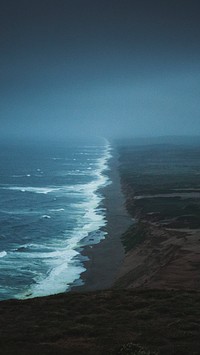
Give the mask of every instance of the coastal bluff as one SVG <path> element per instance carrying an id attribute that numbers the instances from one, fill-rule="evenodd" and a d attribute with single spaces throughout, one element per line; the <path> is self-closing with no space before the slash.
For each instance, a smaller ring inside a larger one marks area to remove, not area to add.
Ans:
<path id="1" fill-rule="evenodd" d="M 124 234 L 122 239 L 126 250 L 126 256 L 119 273 L 115 286 L 125 288 L 154 288 L 180 290 L 200 290 L 200 183 L 199 179 L 200 169 L 200 146 L 196 144 L 152 144 L 138 146 L 120 147 L 121 164 L 120 168 L 123 191 L 126 197 L 126 205 L 129 212 L 135 219 L 134 223 Z"/>

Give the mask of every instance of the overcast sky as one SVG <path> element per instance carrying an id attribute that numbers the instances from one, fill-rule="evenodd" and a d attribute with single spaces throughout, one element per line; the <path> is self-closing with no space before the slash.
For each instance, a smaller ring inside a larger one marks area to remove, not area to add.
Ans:
<path id="1" fill-rule="evenodd" d="M 124 136 L 173 135 L 200 134 L 200 2 L 193 0 L 97 0 L 0 0 L 0 19 L 0 114 L 1 124 L 0 137 L 24 136 L 59 137 L 97 135 L 110 137 Z"/>

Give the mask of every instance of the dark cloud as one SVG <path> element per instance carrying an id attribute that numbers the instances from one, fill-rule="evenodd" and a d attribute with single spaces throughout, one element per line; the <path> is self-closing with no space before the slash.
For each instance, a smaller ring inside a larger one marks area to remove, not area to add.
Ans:
<path id="1" fill-rule="evenodd" d="M 200 129 L 199 111 L 200 77 L 199 65 L 200 21 L 200 6 L 198 1 L 170 0 L 166 1 L 132 0 L 110 1 L 42 0 L 26 1 L 2 0 L 0 13 L 1 33 L 0 43 L 1 47 L 0 71 L 1 109 L 1 136 L 39 136 L 43 137 L 96 134 L 112 136 L 121 135 L 198 134 Z"/>

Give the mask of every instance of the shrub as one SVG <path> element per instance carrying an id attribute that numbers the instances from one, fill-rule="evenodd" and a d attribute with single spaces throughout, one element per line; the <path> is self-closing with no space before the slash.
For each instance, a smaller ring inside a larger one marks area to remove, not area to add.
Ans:
<path id="1" fill-rule="evenodd" d="M 120 355 L 158 355 L 158 353 L 153 351 L 148 350 L 148 349 L 141 346 L 137 344 L 131 343 L 132 342 L 125 344 L 120 348 L 120 349 L 118 353 Z"/>

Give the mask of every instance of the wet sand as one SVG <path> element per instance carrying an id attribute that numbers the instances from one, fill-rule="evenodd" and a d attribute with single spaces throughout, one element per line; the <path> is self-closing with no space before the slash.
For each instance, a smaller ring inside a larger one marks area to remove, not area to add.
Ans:
<path id="1" fill-rule="evenodd" d="M 119 165 L 117 152 L 113 149 L 112 153 L 112 157 L 109 162 L 110 171 L 107 172 L 112 183 L 104 188 L 102 192 L 105 198 L 103 202 L 107 211 L 106 215 L 107 223 L 105 229 L 108 234 L 105 239 L 98 244 L 92 246 L 88 246 L 83 249 L 82 255 L 88 256 L 89 260 L 83 263 L 86 268 L 86 271 L 82 273 L 81 278 L 84 282 L 84 285 L 72 287 L 71 291 L 76 292 L 97 290 L 110 288 L 114 283 L 125 256 L 124 248 L 121 242 L 121 236 L 132 223 L 132 219 L 125 207 L 125 198 L 122 192 L 118 167 Z"/>

